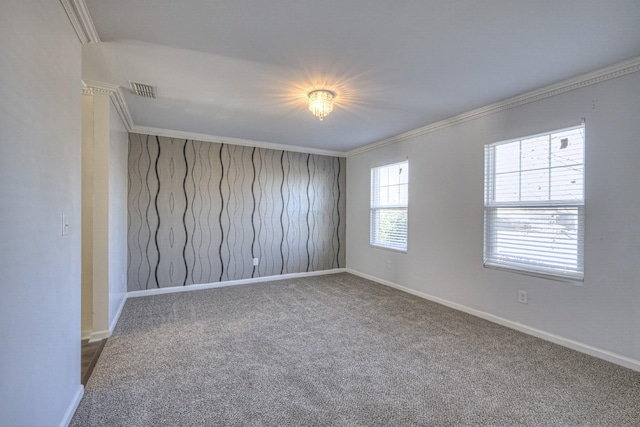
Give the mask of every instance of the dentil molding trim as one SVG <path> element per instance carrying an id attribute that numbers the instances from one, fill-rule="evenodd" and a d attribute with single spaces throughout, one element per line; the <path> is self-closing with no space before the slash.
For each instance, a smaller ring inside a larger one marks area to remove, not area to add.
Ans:
<path id="1" fill-rule="evenodd" d="M 132 118 L 126 103 L 120 86 L 106 83 L 89 80 L 83 80 L 82 93 L 87 95 L 102 94 L 110 96 L 116 110 L 124 125 L 128 132 L 132 132 L 134 126 Z"/>

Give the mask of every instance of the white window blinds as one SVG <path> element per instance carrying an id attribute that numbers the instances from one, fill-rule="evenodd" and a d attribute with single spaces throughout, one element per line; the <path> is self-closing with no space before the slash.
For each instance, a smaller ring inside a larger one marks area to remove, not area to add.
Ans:
<path id="1" fill-rule="evenodd" d="M 408 187 L 409 172 L 408 161 L 371 168 L 371 199 L 370 222 L 370 245 L 379 246 L 402 251 L 407 251 Z"/>
<path id="2" fill-rule="evenodd" d="M 485 212 L 484 265 L 522 271 L 527 273 L 571 280 L 582 280 L 584 273 L 584 162 L 585 130 L 583 125 L 523 139 L 485 145 Z"/>

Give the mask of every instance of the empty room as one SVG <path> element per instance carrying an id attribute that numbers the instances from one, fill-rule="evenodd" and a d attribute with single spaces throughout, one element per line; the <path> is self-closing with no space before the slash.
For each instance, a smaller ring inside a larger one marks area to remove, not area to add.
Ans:
<path id="1" fill-rule="evenodd" d="M 0 426 L 638 426 L 640 419 L 640 4 L 637 0 L 402 0 L 298 1 L 276 0 L 5 0 L 0 3 L 0 166 L 2 298 L 0 302 Z"/>

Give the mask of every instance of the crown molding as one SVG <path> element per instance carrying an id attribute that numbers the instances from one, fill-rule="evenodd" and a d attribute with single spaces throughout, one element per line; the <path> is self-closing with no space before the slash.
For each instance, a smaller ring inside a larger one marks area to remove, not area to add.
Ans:
<path id="1" fill-rule="evenodd" d="M 433 132 L 465 122 L 510 109 L 557 95 L 640 71 L 640 57 L 636 57 L 629 60 L 566 80 L 495 103 L 466 112 L 441 121 L 345 152 L 319 149 L 258 141 L 218 136 L 135 125 L 127 106 L 120 86 L 96 81 L 84 80 L 83 93 L 100 93 L 109 95 L 128 132 L 202 141 L 228 144 L 338 157 L 350 157 Z"/>
<path id="2" fill-rule="evenodd" d="M 258 141 L 235 138 L 215 136 L 206 134 L 202 134 L 164 129 L 160 128 L 139 126 L 134 125 L 129 132 L 141 134 L 167 137 L 181 139 L 185 139 L 226 144 L 286 151 L 335 157 L 347 157 L 345 152 L 334 151 L 304 147 Z"/>
<path id="3" fill-rule="evenodd" d="M 60 0 L 61 3 L 66 12 L 75 31 L 82 44 L 95 43 L 99 43 L 100 39 L 85 2 L 85 0 Z"/>
<path id="4" fill-rule="evenodd" d="M 640 57 L 637 57 L 588 73 L 575 77 L 495 103 L 466 112 L 438 122 L 376 142 L 348 151 L 345 157 L 349 157 L 433 132 L 468 121 L 544 99 L 591 85 L 620 77 L 640 70 Z"/>
<path id="5" fill-rule="evenodd" d="M 110 96 L 116 110 L 124 125 L 128 132 L 132 132 L 134 125 L 133 120 L 126 103 L 120 86 L 106 83 L 89 80 L 83 80 L 83 94 L 95 95 L 96 94 L 101 94 Z"/>
<path id="6" fill-rule="evenodd" d="M 337 157 L 346 157 L 346 152 L 333 151 L 258 141 L 218 136 L 150 127 L 141 126 L 135 125 L 124 98 L 121 86 L 108 83 L 90 80 L 83 80 L 83 84 L 82 93 L 89 95 L 101 94 L 110 96 L 113 103 L 128 132 L 133 133 L 143 134 L 166 137 L 211 142 L 234 145 L 246 146 L 269 149 Z"/>

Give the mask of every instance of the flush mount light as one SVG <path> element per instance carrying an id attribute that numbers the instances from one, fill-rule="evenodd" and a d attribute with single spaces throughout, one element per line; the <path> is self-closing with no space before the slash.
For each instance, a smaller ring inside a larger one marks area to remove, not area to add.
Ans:
<path id="1" fill-rule="evenodd" d="M 331 113 L 333 109 L 333 100 L 336 94 L 329 90 L 323 89 L 311 91 L 308 95 L 309 101 L 309 110 L 322 121 L 324 117 Z"/>

